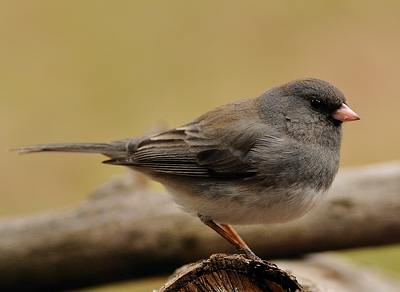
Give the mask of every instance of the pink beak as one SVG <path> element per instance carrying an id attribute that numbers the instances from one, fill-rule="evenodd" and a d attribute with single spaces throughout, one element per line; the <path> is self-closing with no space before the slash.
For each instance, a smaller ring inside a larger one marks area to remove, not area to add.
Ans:
<path id="1" fill-rule="evenodd" d="M 343 122 L 360 120 L 360 118 L 358 114 L 356 113 L 349 107 L 344 103 L 342 103 L 341 107 L 335 111 L 332 115 L 333 118 L 335 119 Z"/>

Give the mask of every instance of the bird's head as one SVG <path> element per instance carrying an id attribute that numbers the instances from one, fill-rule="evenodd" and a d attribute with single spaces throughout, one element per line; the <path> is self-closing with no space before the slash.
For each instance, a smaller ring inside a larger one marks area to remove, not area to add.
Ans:
<path id="1" fill-rule="evenodd" d="M 327 82 L 319 79 L 312 78 L 296 80 L 270 90 L 263 95 L 263 110 L 269 121 L 275 120 L 286 121 L 279 124 L 285 124 L 288 135 L 299 140 L 331 145 L 335 144 L 335 148 L 340 145 L 341 125 L 344 122 L 359 120 L 359 116 L 347 105 L 345 96 L 339 89 Z"/>

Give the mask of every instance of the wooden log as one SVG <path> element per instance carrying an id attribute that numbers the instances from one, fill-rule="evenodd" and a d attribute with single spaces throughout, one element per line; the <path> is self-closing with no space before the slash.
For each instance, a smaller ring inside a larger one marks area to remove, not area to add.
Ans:
<path id="1" fill-rule="evenodd" d="M 169 273 L 178 266 L 204 258 L 216 252 L 233 251 L 227 243 L 193 217 L 181 211 L 162 190 L 149 187 L 141 177 L 129 174 L 115 179 L 95 191 L 88 200 L 73 208 L 18 218 L 8 218 L 0 221 L 0 290 L 20 290 L 28 287 L 36 290 L 51 289 L 67 289 L 162 273 Z M 400 242 L 400 162 L 344 170 L 340 172 L 325 200 L 304 218 L 288 224 L 264 226 L 253 226 L 238 228 L 239 232 L 261 258 L 273 258 L 297 256 L 311 252 L 387 244 Z"/>
<path id="2" fill-rule="evenodd" d="M 343 292 L 383 291 L 388 292 L 399 292 L 400 281 L 372 269 L 356 265 L 347 260 L 326 253 L 306 256 L 299 259 L 279 260 L 272 264 L 265 261 L 260 262 L 250 260 L 241 255 L 232 255 L 216 254 L 206 260 L 202 260 L 196 263 L 183 266 L 176 271 L 158 292 L 166 292 L 177 291 L 181 292 L 204 291 L 234 292 L 255 291 L 270 291 L 274 292 L 287 291 L 320 292 L 338 291 Z"/>
<path id="3" fill-rule="evenodd" d="M 307 292 L 317 292 L 320 290 L 315 287 L 311 289 L 302 287 L 297 281 L 295 277 L 277 267 L 277 266 L 266 261 L 259 261 L 251 260 L 241 255 L 231 255 L 217 254 L 212 256 L 208 259 L 184 266 L 177 270 L 172 277 L 158 292 L 203 292 L 212 291 L 229 292 L 233 291 L 238 292 L 247 292 L 251 291 L 256 292 Z"/>

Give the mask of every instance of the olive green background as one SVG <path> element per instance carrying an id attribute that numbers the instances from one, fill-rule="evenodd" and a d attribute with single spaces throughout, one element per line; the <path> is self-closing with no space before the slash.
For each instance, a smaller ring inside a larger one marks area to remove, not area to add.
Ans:
<path id="1" fill-rule="evenodd" d="M 255 96 L 273 86 L 301 77 L 318 77 L 332 82 L 345 93 L 352 108 L 360 114 L 361 121 L 345 125 L 342 153 L 342 167 L 400 159 L 399 113 L 400 21 L 400 3 L 396 1 L 345 0 L 339 1 L 182 1 L 72 1 L 0 1 L 0 216 L 17 216 L 72 205 L 82 201 L 88 192 L 115 174 L 122 173 L 125 169 L 100 164 L 102 157 L 70 154 L 19 156 L 8 150 L 17 146 L 48 142 L 83 141 L 105 141 L 138 135 L 163 122 L 176 127 L 218 105 L 243 97 Z M 398 247 L 352 253 L 353 258 L 380 266 L 400 275 L 400 253 Z"/>

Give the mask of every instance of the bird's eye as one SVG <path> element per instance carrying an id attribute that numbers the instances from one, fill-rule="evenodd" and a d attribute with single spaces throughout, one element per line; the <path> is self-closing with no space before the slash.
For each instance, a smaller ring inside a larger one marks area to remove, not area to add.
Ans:
<path id="1" fill-rule="evenodd" d="M 313 98 L 311 101 L 311 103 L 312 107 L 316 109 L 320 109 L 322 105 L 322 101 L 321 100 L 317 98 Z"/>

